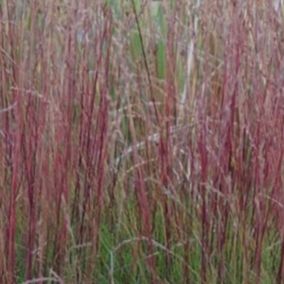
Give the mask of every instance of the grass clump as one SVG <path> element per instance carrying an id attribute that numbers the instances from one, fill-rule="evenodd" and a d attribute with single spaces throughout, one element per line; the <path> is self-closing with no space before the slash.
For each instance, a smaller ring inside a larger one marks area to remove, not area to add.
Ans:
<path id="1" fill-rule="evenodd" d="M 283 6 L 275 0 L 274 6 L 266 1 L 224 1 L 220 0 L 186 1 L 105 1 L 75 0 L 31 1 L 1 0 L 0 5 L 0 250 L 0 283 L 238 283 L 282 283 L 284 278 L 283 205 L 283 120 Z"/>

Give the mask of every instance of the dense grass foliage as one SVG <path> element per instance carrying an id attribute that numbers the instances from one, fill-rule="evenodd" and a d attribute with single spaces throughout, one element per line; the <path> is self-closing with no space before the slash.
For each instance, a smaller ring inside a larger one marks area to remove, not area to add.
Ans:
<path id="1" fill-rule="evenodd" d="M 252 0 L 170 0 L 164 1 L 142 0 L 49 0 L 0 0 L 0 278 L 0 283 L 218 283 L 284 283 L 284 188 L 283 184 L 284 126 L 284 28 L 283 8 L 280 1 Z"/>

